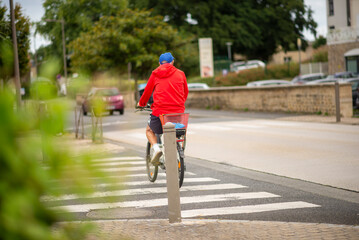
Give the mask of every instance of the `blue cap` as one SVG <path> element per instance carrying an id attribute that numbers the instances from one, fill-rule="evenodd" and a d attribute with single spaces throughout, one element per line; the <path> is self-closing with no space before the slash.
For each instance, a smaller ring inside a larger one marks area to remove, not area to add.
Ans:
<path id="1" fill-rule="evenodd" d="M 165 52 L 167 53 L 163 53 L 159 58 L 159 63 L 162 64 L 164 64 L 161 62 L 166 61 L 166 63 L 171 63 L 174 59 L 174 58 L 170 52 Z"/>

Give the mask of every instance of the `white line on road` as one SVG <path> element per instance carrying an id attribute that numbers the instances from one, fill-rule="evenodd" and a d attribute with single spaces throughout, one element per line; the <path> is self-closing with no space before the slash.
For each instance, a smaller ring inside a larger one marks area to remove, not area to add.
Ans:
<path id="1" fill-rule="evenodd" d="M 93 180 L 98 179 L 98 180 L 105 179 L 118 179 L 120 180 L 125 178 L 126 179 L 134 177 L 136 178 L 139 177 L 146 177 L 147 179 L 148 175 L 145 173 L 139 173 L 137 174 L 122 174 L 118 176 L 114 176 L 100 177 L 96 177 L 82 178 L 85 179 Z M 184 180 L 186 183 L 186 176 L 194 176 L 197 174 L 190 172 L 185 172 L 185 180 Z M 166 173 L 162 172 L 159 172 L 158 175 L 158 177 L 166 177 Z M 59 180 L 50 180 L 53 182 L 59 182 Z M 159 180 L 158 180 L 152 184 L 156 184 Z"/>
<path id="2" fill-rule="evenodd" d="M 126 157 L 117 157 L 107 158 L 97 159 L 93 159 L 92 162 L 99 162 L 116 161 L 120 161 L 137 160 L 142 160 L 145 158 L 141 157 L 133 157 L 130 156 Z"/>
<path id="3" fill-rule="evenodd" d="M 122 202 L 106 203 L 84 204 L 76 205 L 72 205 L 53 207 L 52 209 L 63 211 L 64 210 L 70 212 L 87 212 L 91 210 L 100 209 L 114 208 L 119 207 L 134 207 L 139 208 L 150 207 L 167 206 L 168 202 L 168 198 L 163 198 L 159 199 L 155 199 L 135 201 Z M 265 192 L 250 192 L 248 193 L 232 193 L 217 195 L 207 195 L 188 197 L 182 197 L 180 200 L 181 204 L 202 203 L 207 202 L 228 201 L 237 200 L 252 199 L 271 198 L 279 197 L 281 196 Z"/>
<path id="4" fill-rule="evenodd" d="M 100 163 L 90 164 L 93 166 L 102 167 L 113 166 L 130 165 L 145 165 L 145 161 L 122 161 L 120 162 L 112 162 L 104 163 Z"/>
<path id="5" fill-rule="evenodd" d="M 166 184 L 166 179 L 160 179 L 155 182 L 156 183 L 152 183 L 149 181 L 122 181 L 121 178 L 117 178 L 115 179 L 119 182 L 113 182 L 116 180 L 114 179 L 110 181 L 112 182 L 108 183 L 103 183 L 95 184 L 91 184 L 91 186 L 99 188 L 104 187 L 126 186 L 141 186 L 150 184 L 154 185 L 155 184 Z M 213 182 L 219 182 L 220 180 L 218 179 L 206 177 L 202 178 L 185 178 L 185 183 L 194 183 Z M 59 187 L 62 188 L 66 188 L 64 187 Z"/>
<path id="6" fill-rule="evenodd" d="M 167 193 L 167 187 L 157 187 L 155 188 L 146 188 L 130 189 L 114 191 L 96 192 L 92 194 L 86 195 L 69 194 L 58 197 L 50 196 L 44 196 L 40 199 L 44 201 L 49 201 L 72 200 L 82 198 L 87 198 L 110 197 L 121 196 L 138 195 L 158 193 Z M 230 184 L 222 184 L 206 185 L 184 186 L 180 189 L 181 192 L 188 191 L 196 191 L 215 190 L 234 189 L 247 188 L 247 186 L 236 184 L 228 183 Z"/>
<path id="7" fill-rule="evenodd" d="M 105 183 L 93 185 L 91 186 L 98 187 L 108 187 L 125 185 L 128 186 L 139 186 L 149 184 L 166 184 L 166 179 L 162 179 L 158 180 L 154 183 L 152 183 L 148 181 L 137 181 L 123 182 L 119 181 L 118 183 Z M 205 177 L 203 178 L 185 178 L 185 183 L 192 183 L 215 182 L 219 182 L 220 180 L 218 179 Z"/>
<path id="8" fill-rule="evenodd" d="M 116 122 L 112 122 L 102 123 L 102 126 L 108 126 L 122 124 L 129 123 L 126 121 L 114 121 Z M 84 128 L 92 128 L 92 124 L 86 124 L 85 123 Z M 74 130 L 74 129 L 72 126 L 71 128 L 67 128 L 64 130 L 69 131 Z"/>
<path id="9" fill-rule="evenodd" d="M 254 213 L 272 211 L 283 210 L 303 208 L 308 208 L 321 207 L 318 205 L 300 201 L 296 202 L 286 202 L 278 203 L 264 204 L 244 206 L 231 207 L 217 208 L 197 209 L 189 210 L 185 210 L 181 212 L 182 217 L 186 218 L 195 217 L 225 215 L 241 214 L 248 213 Z"/>
<path id="10" fill-rule="evenodd" d="M 114 167 L 106 169 L 101 169 L 102 172 L 121 172 L 138 171 L 146 171 L 146 166 L 144 165 L 145 166 L 135 167 L 120 167 L 116 168 Z"/>

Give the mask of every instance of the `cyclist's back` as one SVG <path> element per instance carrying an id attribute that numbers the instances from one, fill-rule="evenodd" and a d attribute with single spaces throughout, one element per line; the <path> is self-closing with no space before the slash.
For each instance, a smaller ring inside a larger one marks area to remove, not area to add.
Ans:
<path id="1" fill-rule="evenodd" d="M 174 62 L 174 59 L 171 53 L 165 53 L 160 56 L 159 61 L 160 66 L 153 71 L 145 88 L 144 92 L 139 101 L 138 106 L 144 107 L 153 93 L 153 103 L 151 107 L 152 111 L 146 130 L 146 136 L 155 151 L 151 162 L 158 165 L 158 161 L 163 151 L 159 148 L 155 134 L 162 134 L 162 127 L 159 116 L 163 114 L 174 113 L 183 113 L 185 110 L 185 103 L 188 93 L 187 81 L 184 73 L 180 70 L 173 66 Z"/>
<path id="2" fill-rule="evenodd" d="M 173 113 L 183 113 L 185 109 L 184 105 L 188 94 L 187 81 L 184 72 L 178 69 L 169 63 L 160 65 L 157 69 L 155 69 L 152 73 L 149 79 L 144 92 L 139 102 L 139 106 L 145 106 L 151 96 L 153 91 L 153 100 L 154 102 L 151 107 L 152 109 L 152 115 L 157 116 L 157 117 L 162 114 Z"/>

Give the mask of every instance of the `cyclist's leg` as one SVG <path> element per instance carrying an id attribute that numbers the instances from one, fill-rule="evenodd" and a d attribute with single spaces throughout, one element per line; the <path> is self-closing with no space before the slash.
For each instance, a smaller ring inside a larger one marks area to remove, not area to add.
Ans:
<path id="1" fill-rule="evenodd" d="M 151 145 L 153 145 L 157 143 L 157 139 L 155 134 L 152 130 L 149 125 L 147 125 L 146 130 L 146 136 Z"/>
<path id="2" fill-rule="evenodd" d="M 163 153 L 158 143 L 157 144 L 157 139 L 155 134 L 162 134 L 162 132 L 163 132 L 161 123 L 159 117 L 153 116 L 151 113 L 147 128 L 146 129 L 146 135 L 153 148 L 153 155 L 151 161 L 152 164 L 157 165 L 159 164 L 159 160 Z"/>

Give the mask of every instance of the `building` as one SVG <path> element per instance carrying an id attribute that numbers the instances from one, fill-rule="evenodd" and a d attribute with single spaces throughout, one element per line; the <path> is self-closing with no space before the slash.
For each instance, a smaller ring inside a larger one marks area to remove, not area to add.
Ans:
<path id="1" fill-rule="evenodd" d="M 329 74 L 332 74 L 336 72 L 350 71 L 359 73 L 359 0 L 326 0 L 328 33 L 327 37 L 328 53 L 328 62 Z"/>
<path id="2" fill-rule="evenodd" d="M 283 47 L 279 46 L 276 53 L 273 55 L 270 63 L 275 64 L 282 64 L 290 62 L 294 62 L 298 63 L 299 61 L 299 54 L 298 50 L 293 51 L 289 51 L 285 52 L 282 48 Z M 311 61 L 310 60 L 312 59 L 314 51 L 313 47 L 311 42 L 308 42 L 309 44 L 307 48 L 303 51 L 302 49 L 300 54 L 301 62 Z"/>

